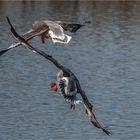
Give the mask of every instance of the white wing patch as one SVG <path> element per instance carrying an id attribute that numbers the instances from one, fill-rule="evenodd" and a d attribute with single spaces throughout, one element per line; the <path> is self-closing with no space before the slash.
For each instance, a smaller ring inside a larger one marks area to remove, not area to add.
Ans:
<path id="1" fill-rule="evenodd" d="M 58 26 L 52 27 L 50 28 L 49 33 L 50 37 L 51 37 L 53 42 L 56 43 L 57 42 L 66 44 L 70 42 L 68 41 L 70 41 L 72 37 L 65 34 L 64 35 L 63 29 L 60 25 L 56 25 Z"/>
<path id="2" fill-rule="evenodd" d="M 64 91 L 65 89 L 65 93 L 66 95 L 70 93 L 69 92 L 68 86 L 69 82 L 68 78 L 64 77 L 61 79 L 63 80 L 65 84 Z"/>
<path id="3" fill-rule="evenodd" d="M 14 48 L 22 44 L 20 43 L 22 42 L 17 42 L 19 43 L 14 43 L 9 46 L 8 49 Z"/>
<path id="4" fill-rule="evenodd" d="M 73 105 L 74 103 L 75 105 L 83 102 L 81 100 L 77 100 L 71 101 L 72 100 L 66 99 L 67 102 L 72 103 L 73 101 Z"/>
<path id="5" fill-rule="evenodd" d="M 72 37 L 67 35 L 64 36 L 66 37 L 62 40 L 58 38 L 55 38 L 51 37 L 53 42 L 55 43 L 60 42 L 58 43 L 68 44 L 70 41 Z M 51 35 L 50 34 L 50 36 L 51 36 Z"/>

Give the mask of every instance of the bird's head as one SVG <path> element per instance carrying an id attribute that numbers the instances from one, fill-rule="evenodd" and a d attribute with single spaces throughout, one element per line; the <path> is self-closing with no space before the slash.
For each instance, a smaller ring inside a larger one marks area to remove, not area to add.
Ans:
<path id="1" fill-rule="evenodd" d="M 57 93 L 58 88 L 56 83 L 51 83 L 50 86 L 51 90 L 56 91 Z"/>

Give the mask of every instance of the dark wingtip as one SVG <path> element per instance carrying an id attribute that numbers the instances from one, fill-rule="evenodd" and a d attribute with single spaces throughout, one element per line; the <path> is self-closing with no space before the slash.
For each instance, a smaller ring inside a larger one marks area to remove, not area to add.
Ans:
<path id="1" fill-rule="evenodd" d="M 0 56 L 1 56 L 6 53 L 9 49 L 10 48 L 0 51 Z"/>
<path id="2" fill-rule="evenodd" d="M 71 31 L 72 32 L 76 32 L 80 27 L 85 26 L 80 24 L 74 24 L 77 25 L 73 27 Z"/>
<path id="3" fill-rule="evenodd" d="M 91 22 L 92 21 L 88 20 L 83 23 L 85 24 L 91 24 Z"/>
<path id="4" fill-rule="evenodd" d="M 6 16 L 7 21 L 11 27 L 12 29 L 12 25 L 8 16 Z"/>
<path id="5" fill-rule="evenodd" d="M 103 128 L 102 127 L 103 132 L 105 132 L 108 136 L 111 135 L 111 131 L 110 133 L 107 129 Z"/>
<path id="6" fill-rule="evenodd" d="M 8 16 L 6 16 L 6 18 L 9 24 L 9 20 L 10 21 Z"/>
<path id="7" fill-rule="evenodd" d="M 6 17 L 7 21 L 9 18 L 7 15 Z"/>
<path id="8" fill-rule="evenodd" d="M 6 17 L 7 21 L 9 17 L 7 15 Z"/>
<path id="9" fill-rule="evenodd" d="M 91 24 L 91 21 L 86 21 L 80 26 L 86 26 L 87 24 Z"/>

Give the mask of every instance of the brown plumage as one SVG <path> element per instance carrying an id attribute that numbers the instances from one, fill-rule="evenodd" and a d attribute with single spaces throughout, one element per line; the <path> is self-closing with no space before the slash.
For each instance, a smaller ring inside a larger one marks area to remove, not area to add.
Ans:
<path id="1" fill-rule="evenodd" d="M 53 21 L 47 20 L 44 20 L 40 21 L 36 21 L 32 24 L 32 28 L 22 36 L 26 41 L 28 41 L 37 36 L 39 36 L 41 39 L 42 43 L 45 43 L 45 40 L 49 38 L 52 38 L 52 40 L 55 44 L 57 42 L 65 44 L 69 43 L 69 41 L 70 41 L 72 37 L 68 35 L 64 34 L 64 30 L 67 31 L 69 31 L 73 33 L 77 31 L 82 25 L 80 24 L 68 22 L 62 21 Z M 19 46 L 20 44 L 21 46 L 21 43 L 17 41 L 15 42 L 17 43 L 13 43 L 11 46 L 4 50 L 0 51 L 0 56 L 7 52 L 8 51 Z"/>

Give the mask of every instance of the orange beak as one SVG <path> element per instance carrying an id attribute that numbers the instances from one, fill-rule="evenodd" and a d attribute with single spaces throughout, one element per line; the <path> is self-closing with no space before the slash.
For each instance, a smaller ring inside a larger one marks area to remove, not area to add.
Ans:
<path id="1" fill-rule="evenodd" d="M 56 92 L 57 92 L 58 88 L 57 89 L 57 84 L 56 83 L 52 83 L 50 84 L 51 90 L 52 90 Z"/>

